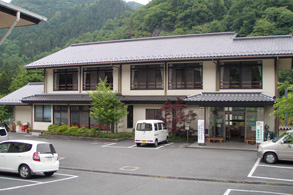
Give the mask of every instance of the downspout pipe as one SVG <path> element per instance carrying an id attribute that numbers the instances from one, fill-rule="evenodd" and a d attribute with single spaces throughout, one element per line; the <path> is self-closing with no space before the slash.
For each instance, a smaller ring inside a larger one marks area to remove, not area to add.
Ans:
<path id="1" fill-rule="evenodd" d="M 8 37 L 11 32 L 20 20 L 20 12 L 18 11 L 16 15 L 16 18 L 13 24 L 12 25 L 4 35 L 1 39 L 0 42 L 0 46 L 2 44 L 4 40 Z"/>

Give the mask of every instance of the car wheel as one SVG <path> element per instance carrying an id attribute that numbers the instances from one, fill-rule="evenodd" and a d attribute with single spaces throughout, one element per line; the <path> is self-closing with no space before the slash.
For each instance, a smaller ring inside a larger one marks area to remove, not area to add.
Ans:
<path id="1" fill-rule="evenodd" d="M 26 179 L 30 178 L 32 174 L 31 175 L 31 171 L 30 168 L 26 165 L 21 165 L 19 169 L 19 173 L 20 177 Z"/>
<path id="2" fill-rule="evenodd" d="M 168 137 L 166 137 L 165 143 L 167 144 L 169 141 L 168 142 Z"/>
<path id="3" fill-rule="evenodd" d="M 158 145 L 158 140 L 156 138 L 154 145 L 156 148 Z"/>
<path id="4" fill-rule="evenodd" d="M 273 164 L 277 162 L 277 158 L 276 154 L 275 154 L 271 152 L 267 153 L 264 155 L 264 161 L 269 164 Z"/>
<path id="5" fill-rule="evenodd" d="M 44 172 L 44 175 L 47 176 L 51 176 L 55 173 L 53 172 Z"/>
<path id="6" fill-rule="evenodd" d="M 139 147 L 141 146 L 141 143 L 136 143 L 136 146 Z"/>

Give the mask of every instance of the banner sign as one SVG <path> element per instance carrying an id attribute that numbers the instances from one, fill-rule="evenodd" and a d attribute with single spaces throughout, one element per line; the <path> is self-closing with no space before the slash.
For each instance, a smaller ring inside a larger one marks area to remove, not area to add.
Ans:
<path id="1" fill-rule="evenodd" d="M 262 143 L 264 139 L 264 122 L 262 121 L 256 121 L 256 143 Z"/>
<path id="2" fill-rule="evenodd" d="M 205 144 L 205 133 L 204 124 L 204 120 L 198 120 L 198 144 Z"/>

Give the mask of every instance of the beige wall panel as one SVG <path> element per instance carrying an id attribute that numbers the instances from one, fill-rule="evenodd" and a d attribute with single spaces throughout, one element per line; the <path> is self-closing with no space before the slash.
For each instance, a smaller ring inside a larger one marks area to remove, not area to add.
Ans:
<path id="1" fill-rule="evenodd" d="M 266 59 L 268 60 L 263 60 L 263 93 L 273 96 L 275 96 L 275 82 L 276 84 L 275 77 L 275 67 L 274 60 L 272 59 Z"/>
<path id="2" fill-rule="evenodd" d="M 207 62 L 203 62 L 203 91 L 209 91 L 207 92 L 216 91 L 216 71 L 217 67 L 215 63 L 211 61 L 205 61 Z"/>
<path id="3" fill-rule="evenodd" d="M 53 123 L 43 122 L 34 122 L 33 129 L 33 131 L 47 131 L 48 130 L 48 126 L 52 124 Z"/>
<path id="4" fill-rule="evenodd" d="M 21 126 L 24 122 L 25 123 L 29 122 L 29 126 L 31 127 L 31 106 L 15 106 L 14 111 L 15 115 L 15 119 L 13 120 L 18 121 L 20 121 Z"/>

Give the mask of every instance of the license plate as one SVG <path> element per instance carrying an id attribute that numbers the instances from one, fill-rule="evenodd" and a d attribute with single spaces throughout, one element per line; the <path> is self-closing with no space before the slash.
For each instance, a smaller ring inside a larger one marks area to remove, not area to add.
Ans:
<path id="1" fill-rule="evenodd" d="M 45 158 L 47 159 L 47 162 L 50 162 L 54 160 L 52 159 L 54 158 L 50 157 Z"/>
<path id="2" fill-rule="evenodd" d="M 142 143 L 146 143 L 146 141 L 142 141 Z"/>

